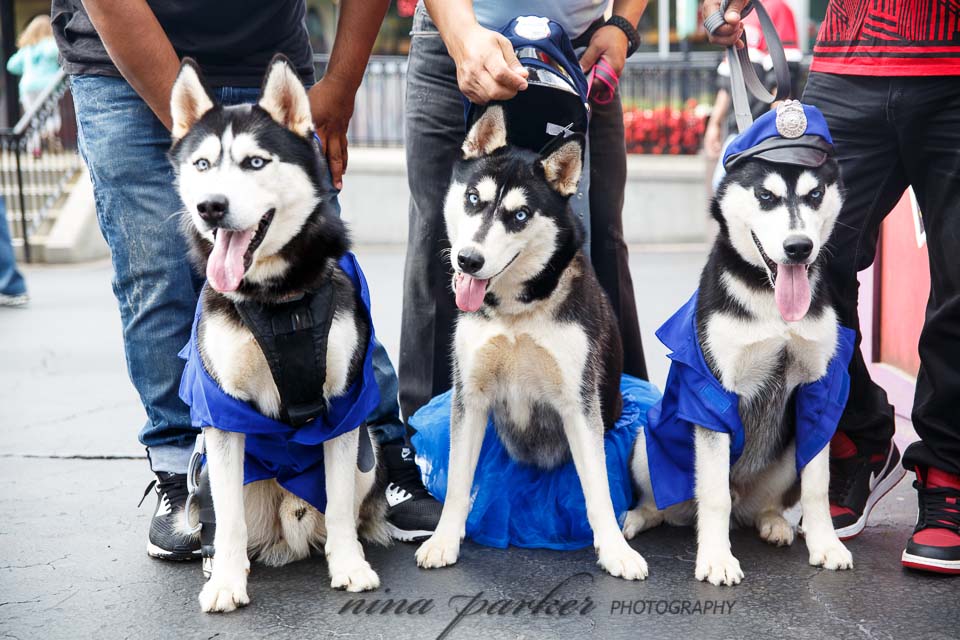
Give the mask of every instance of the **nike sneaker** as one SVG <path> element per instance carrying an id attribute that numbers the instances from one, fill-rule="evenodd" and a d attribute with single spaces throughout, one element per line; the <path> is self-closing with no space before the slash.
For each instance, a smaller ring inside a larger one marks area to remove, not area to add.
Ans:
<path id="1" fill-rule="evenodd" d="M 839 430 L 830 442 L 830 484 L 829 493 L 831 514 L 834 527 L 841 540 L 847 540 L 860 534 L 865 527 L 871 511 L 878 501 L 896 486 L 907 472 L 900 464 L 900 452 L 892 440 L 886 450 L 867 454 L 861 454 L 851 439 Z"/>

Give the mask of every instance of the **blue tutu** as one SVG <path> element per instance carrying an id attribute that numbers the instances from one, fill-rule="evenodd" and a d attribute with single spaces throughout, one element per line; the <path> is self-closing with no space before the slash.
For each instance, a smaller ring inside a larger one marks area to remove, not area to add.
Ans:
<path id="1" fill-rule="evenodd" d="M 572 460 L 555 469 L 548 471 L 512 460 L 498 438 L 492 420 L 488 424 L 477 467 L 472 490 L 473 503 L 466 525 L 466 534 L 473 541 L 486 546 L 504 548 L 508 546 L 570 550 L 588 547 L 593 544 L 593 535 L 587 519 L 584 495 Z M 624 405 L 621 417 L 605 436 L 605 449 L 608 478 L 615 514 L 620 522 L 635 500 L 629 467 L 632 445 L 640 427 L 645 426 L 647 410 L 660 399 L 660 392 L 650 383 L 624 375 L 621 382 Z M 446 492 L 450 439 L 449 433 L 451 392 L 433 398 L 409 420 L 417 432 L 412 439 L 426 487 L 439 500 L 443 501 Z"/>

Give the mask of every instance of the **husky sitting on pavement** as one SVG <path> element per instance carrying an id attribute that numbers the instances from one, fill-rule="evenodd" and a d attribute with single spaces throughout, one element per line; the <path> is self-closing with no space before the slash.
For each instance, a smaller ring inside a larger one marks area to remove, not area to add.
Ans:
<path id="1" fill-rule="evenodd" d="M 612 505 L 604 455 L 604 434 L 621 414 L 622 346 L 612 309 L 587 258 L 581 253 L 582 231 L 568 204 L 580 178 L 584 140 L 579 134 L 556 139 L 539 154 L 508 144 L 503 107 L 490 106 L 472 126 L 462 148 L 463 158 L 454 168 L 444 212 L 450 242 L 456 303 L 461 312 L 456 324 L 450 451 L 447 488 L 442 515 L 435 533 L 416 551 L 417 563 L 427 569 L 456 563 L 471 506 L 471 488 L 489 416 L 492 412 L 498 435 L 512 458 L 545 469 L 555 468 L 572 458 L 586 499 L 586 511 L 601 565 L 610 574 L 628 579 L 645 579 L 648 565 L 621 535 Z"/>
<path id="2" fill-rule="evenodd" d="M 216 518 L 212 575 L 199 596 L 203 611 L 230 611 L 247 603 L 248 554 L 276 567 L 307 556 L 315 546 L 325 548 L 332 587 L 358 591 L 379 587 L 379 578 L 365 559 L 358 537 L 358 520 L 367 537 L 386 540 L 375 484 L 376 452 L 361 424 L 379 399 L 370 362 L 372 331 L 365 280 L 349 250 L 347 234 L 333 206 L 328 171 L 314 135 L 307 93 L 289 62 L 280 55 L 269 66 L 258 105 L 215 106 L 193 62 L 185 59 L 172 91 L 173 144 L 170 154 L 185 209 L 184 226 L 195 264 L 207 275 L 190 343 L 183 353 L 187 360 L 180 396 L 190 405 L 194 423 L 203 427 L 210 486 Z M 358 454 L 366 450 L 366 470 L 358 469 Z"/>
<path id="3" fill-rule="evenodd" d="M 674 353 L 663 401 L 649 413 L 649 425 L 635 443 L 632 469 L 641 493 L 641 504 L 627 516 L 624 531 L 627 538 L 663 522 L 697 525 L 696 578 L 716 584 L 737 585 L 744 575 L 729 543 L 730 519 L 756 527 L 763 540 L 776 545 L 791 545 L 795 534 L 782 512 L 797 500 L 796 484 L 799 470 L 799 497 L 810 564 L 831 569 L 852 568 L 852 558 L 833 530 L 829 502 L 829 443 L 844 408 L 849 387 L 847 368 L 853 349 L 853 331 L 839 325 L 823 275 L 828 241 L 842 203 L 838 164 L 832 157 L 832 144 L 822 115 L 816 109 L 791 101 L 761 117 L 730 146 L 723 161 L 728 171 L 710 207 L 720 229 L 695 296 L 658 331 L 658 336 Z"/>

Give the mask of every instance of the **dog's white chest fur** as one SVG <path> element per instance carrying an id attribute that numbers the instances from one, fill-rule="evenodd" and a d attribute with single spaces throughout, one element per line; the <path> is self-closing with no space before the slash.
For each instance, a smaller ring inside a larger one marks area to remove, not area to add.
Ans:
<path id="1" fill-rule="evenodd" d="M 280 415 L 280 399 L 278 390 L 266 360 L 253 335 L 245 326 L 239 325 L 218 312 L 204 315 L 199 347 L 205 363 L 227 394 L 253 404 L 265 415 L 275 418 Z M 357 329 L 352 314 L 337 312 L 329 330 L 326 358 L 327 367 L 324 388 L 324 397 L 329 399 L 345 393 L 350 365 L 358 340 Z"/>
<path id="2" fill-rule="evenodd" d="M 505 402 L 517 419 L 517 425 L 522 426 L 530 412 L 523 410 L 536 400 L 557 407 L 580 396 L 579 388 L 588 348 L 587 339 L 581 327 L 570 323 L 559 323 L 540 314 L 518 317 L 486 319 L 478 315 L 462 315 L 458 321 L 455 344 L 465 401 L 475 394 Z"/>
<path id="3" fill-rule="evenodd" d="M 709 352 L 719 372 L 721 385 L 746 399 L 760 393 L 780 362 L 784 352 L 790 360 L 786 372 L 786 386 L 788 390 L 798 385 L 815 381 L 826 374 L 828 364 L 836 349 L 838 330 L 837 318 L 833 309 L 827 306 L 818 317 L 807 317 L 799 322 L 787 323 L 781 319 L 772 295 L 761 296 L 750 292 L 731 277 L 726 277 L 724 285 L 754 315 L 754 319 L 744 319 L 725 312 L 715 312 L 708 319 L 702 345 L 705 352 Z"/>

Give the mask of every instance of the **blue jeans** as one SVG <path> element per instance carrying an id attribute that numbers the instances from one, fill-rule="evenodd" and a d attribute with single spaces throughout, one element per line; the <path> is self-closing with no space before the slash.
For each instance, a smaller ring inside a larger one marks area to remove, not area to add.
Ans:
<path id="1" fill-rule="evenodd" d="M 4 197 L 0 195 L 0 295 L 18 296 L 26 293 L 26 285 L 23 277 L 16 267 L 16 262 L 9 229 L 6 217 L 6 209 Z"/>
<path id="2" fill-rule="evenodd" d="M 197 430 L 190 425 L 189 409 L 177 396 L 184 363 L 176 355 L 189 339 L 193 314 L 203 281 L 187 262 L 187 245 L 178 228 L 182 204 L 174 186 L 174 174 L 166 155 L 171 143 L 170 134 L 125 80 L 108 76 L 78 75 L 71 78 L 77 117 L 79 149 L 91 175 L 100 230 L 110 247 L 114 273 L 112 287 L 120 308 L 128 373 L 139 394 L 148 418 L 139 439 L 147 447 L 153 471 L 185 472 Z M 371 429 L 381 443 L 404 437 L 396 396 L 397 378 L 385 350 L 377 343 L 373 362 L 382 397 L 381 404 L 370 418 Z M 223 87 L 214 90 L 215 100 L 224 105 L 255 102 L 259 89 Z"/>

